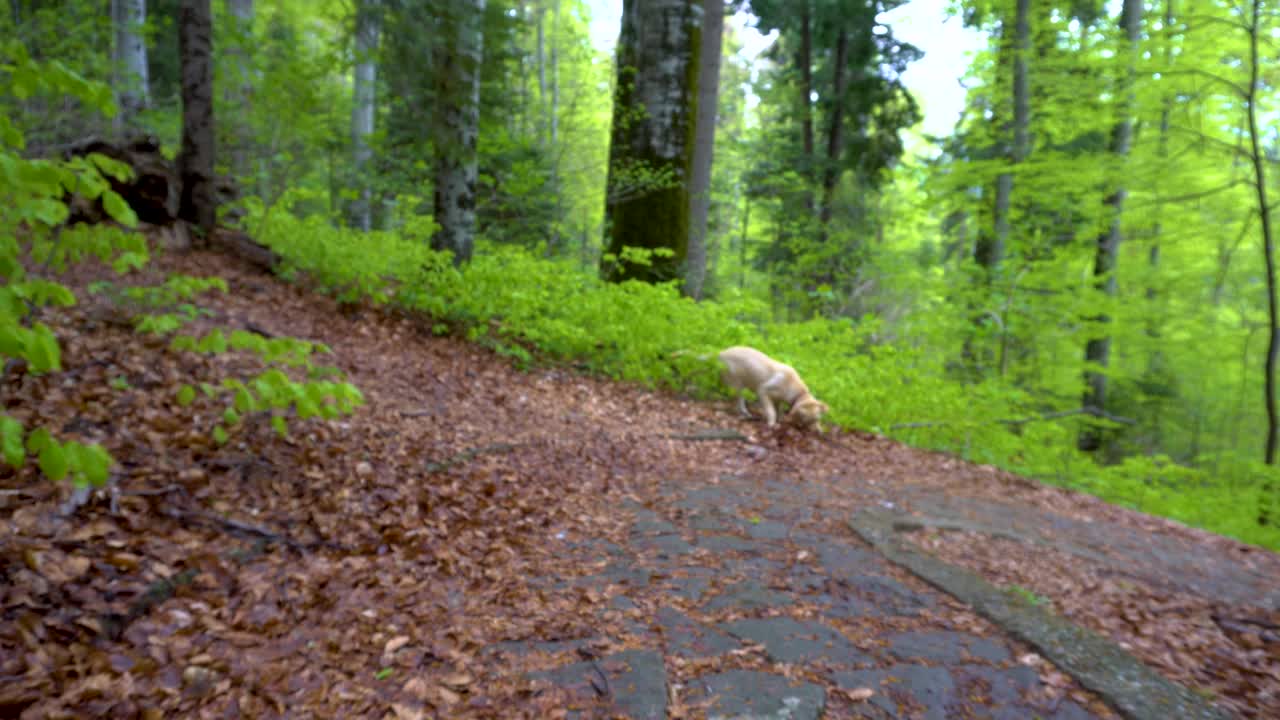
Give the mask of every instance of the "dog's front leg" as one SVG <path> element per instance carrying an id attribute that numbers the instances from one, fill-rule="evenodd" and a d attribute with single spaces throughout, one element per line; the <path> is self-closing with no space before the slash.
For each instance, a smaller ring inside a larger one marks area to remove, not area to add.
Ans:
<path id="1" fill-rule="evenodd" d="M 770 397 L 770 383 L 766 382 L 759 387 L 756 392 L 768 426 L 772 427 L 776 424 L 777 418 L 777 414 L 776 409 Z"/>

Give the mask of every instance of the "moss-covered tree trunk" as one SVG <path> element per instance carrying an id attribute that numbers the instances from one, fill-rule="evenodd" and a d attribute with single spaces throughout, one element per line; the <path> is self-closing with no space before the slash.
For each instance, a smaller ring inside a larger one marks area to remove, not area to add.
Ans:
<path id="1" fill-rule="evenodd" d="M 606 209 L 609 225 L 606 252 L 601 264 L 602 276 L 611 281 L 638 279 L 649 282 L 660 282 L 679 278 L 687 257 L 689 228 L 689 188 L 694 141 L 701 6 L 697 0 L 625 0 L 616 61 L 617 80 L 614 101 Z M 637 257 L 637 251 L 657 251 L 648 257 Z"/>
<path id="2" fill-rule="evenodd" d="M 432 239 L 432 249 L 452 251 L 455 266 L 467 263 L 472 256 L 476 218 L 476 191 L 478 156 L 480 70 L 483 58 L 483 19 L 486 0 L 457 0 L 441 18 L 446 44 L 436 55 L 436 125 L 435 129 L 436 155 L 434 206 L 439 229 Z"/>

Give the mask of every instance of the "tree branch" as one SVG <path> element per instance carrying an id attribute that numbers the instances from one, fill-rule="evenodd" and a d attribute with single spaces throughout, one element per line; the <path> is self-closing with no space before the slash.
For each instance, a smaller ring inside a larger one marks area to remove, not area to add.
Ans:
<path id="1" fill-rule="evenodd" d="M 1148 202 L 1134 203 L 1131 207 L 1138 208 L 1147 207 L 1164 203 L 1178 203 L 1202 199 L 1245 183 L 1244 179 L 1238 178 L 1220 186 L 1174 196 L 1157 197 Z"/>
<path id="2" fill-rule="evenodd" d="M 1197 140 L 1217 145 L 1229 152 L 1230 154 L 1241 157 L 1248 157 L 1248 153 L 1244 149 L 1214 137 L 1207 135 L 1200 131 L 1195 129 L 1171 124 L 1169 129 L 1194 136 Z"/>
<path id="3" fill-rule="evenodd" d="M 1231 89 L 1242 99 L 1248 96 L 1248 92 L 1246 88 L 1229 79 L 1201 68 L 1172 68 L 1159 71 L 1165 75 L 1185 75 L 1200 76 L 1224 85 Z"/>

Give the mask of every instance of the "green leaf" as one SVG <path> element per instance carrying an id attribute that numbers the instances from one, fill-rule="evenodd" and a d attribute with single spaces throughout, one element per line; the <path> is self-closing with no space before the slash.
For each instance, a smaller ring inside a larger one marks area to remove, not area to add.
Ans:
<path id="1" fill-rule="evenodd" d="M 12 467 L 17 468 L 23 467 L 25 463 L 25 453 L 23 445 L 23 425 L 17 420 L 7 415 L 0 415 L 0 450 L 6 463 Z"/>
<path id="2" fill-rule="evenodd" d="M 33 431 L 28 435 L 26 444 L 28 452 L 35 453 L 39 453 L 46 447 L 54 442 L 51 433 L 45 428 L 41 427 Z"/>
<path id="3" fill-rule="evenodd" d="M 131 251 L 122 253 L 112 261 L 112 270 L 118 274 L 124 274 L 131 270 L 140 270 L 146 265 L 149 259 L 145 253 Z"/>
<path id="4" fill-rule="evenodd" d="M 234 426 L 240 422 L 241 416 L 234 408 L 228 407 L 224 411 L 222 419 L 225 424 L 229 426 Z"/>
<path id="5" fill-rule="evenodd" d="M 242 387 L 236 390 L 233 401 L 233 407 L 238 411 L 242 413 L 249 413 L 253 412 L 257 409 L 255 399 L 251 392 L 246 388 Z"/>
<path id="6" fill-rule="evenodd" d="M 223 445 L 229 440 L 228 435 L 225 429 L 220 424 L 213 429 L 213 434 L 215 441 L 218 445 Z"/>
<path id="7" fill-rule="evenodd" d="M 196 391 L 194 387 L 190 385 L 184 385 L 179 391 L 177 395 L 177 401 L 181 407 L 189 406 L 194 400 L 196 395 Z"/>
<path id="8" fill-rule="evenodd" d="M 198 342 L 197 347 L 199 351 L 205 353 L 220 354 L 227 352 L 227 342 L 224 333 L 219 329 L 214 329 Z"/>
<path id="9" fill-rule="evenodd" d="M 286 437 L 288 434 L 288 427 L 286 419 L 280 415 L 273 415 L 271 419 L 271 424 L 273 428 L 280 437 Z"/>
<path id="10" fill-rule="evenodd" d="M 378 670 L 375 674 L 375 679 L 380 681 L 385 679 L 389 677 L 394 673 L 394 669 L 389 667 L 385 667 Z"/>
<path id="11" fill-rule="evenodd" d="M 109 478 L 110 470 L 114 460 L 106 450 L 99 445 L 81 446 L 80 470 L 89 484 L 96 486 L 105 485 Z"/>
<path id="12" fill-rule="evenodd" d="M 61 481 L 66 477 L 69 469 L 69 460 L 67 451 L 55 441 L 45 444 L 39 452 L 38 461 L 39 467 L 46 477 L 55 481 Z"/>
<path id="13" fill-rule="evenodd" d="M 42 373 L 61 369 L 60 347 L 51 329 L 42 323 L 36 323 L 31 329 L 31 334 L 28 339 L 26 350 L 26 356 L 33 373 Z"/>

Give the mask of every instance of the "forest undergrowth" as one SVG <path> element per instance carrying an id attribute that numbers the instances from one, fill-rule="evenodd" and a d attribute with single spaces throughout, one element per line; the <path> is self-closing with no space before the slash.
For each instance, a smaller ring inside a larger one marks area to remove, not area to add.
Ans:
<path id="1" fill-rule="evenodd" d="M 12 531 L 0 543 L 4 583 L 0 706 L 25 716 L 174 712 L 189 716 L 302 712 L 358 716 L 392 707 L 430 707 L 454 717 L 543 712 L 534 687 L 481 650 L 494 643 L 522 637 L 577 637 L 597 632 L 599 596 L 572 586 L 553 592 L 533 580 L 590 573 L 557 553 L 554 539 L 625 538 L 627 523 L 618 501 L 651 502 L 659 481 L 713 482 L 724 473 L 811 480 L 828 485 L 833 504 L 853 512 L 866 498 L 851 487 L 878 487 L 890 497 L 908 486 L 956 496 L 987 497 L 1181 537 L 1220 548 L 1261 572 L 1280 573 L 1278 559 L 1233 541 L 941 454 L 917 450 L 878 435 L 837 429 L 818 437 L 786 427 L 773 431 L 733 416 L 727 401 L 706 402 L 583 373 L 581 368 L 493 351 L 393 307 L 319 298 L 302 277 L 293 288 L 218 254 L 159 255 L 135 281 L 221 276 L 228 291 L 205 291 L 192 330 L 222 326 L 276 339 L 286 333 L 333 349 L 325 358 L 362 392 L 365 403 L 343 418 L 291 420 L 284 435 L 259 411 L 228 425 L 216 397 L 181 402 L 182 388 L 233 373 L 252 374 L 265 360 L 250 350 L 195 354 L 138 332 L 113 298 L 87 290 L 112 275 L 105 268 L 81 267 L 67 281 L 85 301 L 44 317 L 64 345 L 63 374 L 11 376 L 6 390 L 11 412 L 72 437 L 99 441 L 118 462 L 108 487 L 78 501 L 72 485 L 45 480 L 34 464 L 0 474 L 0 513 Z M 1054 589 L 1066 577 L 1086 581 L 1094 570 L 1078 560 L 1049 567 L 1032 559 L 1018 565 L 1016 583 L 1047 595 L 1057 611 L 1099 626 L 1174 677 L 1191 680 L 1249 714 L 1268 711 L 1264 637 L 1246 643 L 1213 626 L 1209 614 L 1261 617 L 1262 610 L 1179 600 L 1158 588 L 1123 585 L 1109 604 Z M 745 442 L 693 442 L 673 436 L 726 426 L 743 434 Z M 968 559 L 992 578 L 1009 574 L 1008 559 L 973 551 Z M 977 540 L 959 537 L 948 545 L 964 548 Z"/>
<path id="2" fill-rule="evenodd" d="M 767 305 L 744 296 L 696 303 L 680 296 L 673 285 L 609 284 L 579 270 L 571 261 L 552 261 L 511 246 L 487 246 L 461 271 L 422 243 L 398 233 L 363 233 L 357 238 L 317 216 L 305 221 L 281 211 L 259 214 L 252 223 L 262 240 L 284 256 L 290 272 L 304 272 L 341 301 L 385 303 L 434 318 L 438 333 L 458 332 L 526 365 L 542 359 L 563 362 L 613 378 L 710 398 L 720 392 L 714 367 L 691 357 L 672 360 L 671 353 L 692 350 L 708 354 L 733 344 L 752 344 L 795 366 L 832 410 L 830 418 L 842 426 L 870 431 L 1059 486 L 1088 492 L 1111 502 L 1174 519 L 1274 549 L 1280 548 L 1280 528 L 1258 524 L 1257 511 L 1273 468 L 1246 462 L 1228 472 L 1186 467 L 1164 456 L 1130 456 L 1118 464 L 1103 465 L 1073 447 L 1081 421 L 1098 422 L 1078 413 L 1062 417 L 1033 401 L 1031 394 L 998 380 L 964 384 L 947 373 L 949 358 L 918 344 L 877 342 L 879 322 L 873 315 L 861 322 L 816 317 L 804 322 L 772 322 Z"/>

